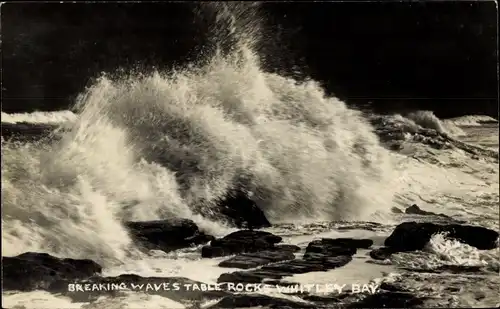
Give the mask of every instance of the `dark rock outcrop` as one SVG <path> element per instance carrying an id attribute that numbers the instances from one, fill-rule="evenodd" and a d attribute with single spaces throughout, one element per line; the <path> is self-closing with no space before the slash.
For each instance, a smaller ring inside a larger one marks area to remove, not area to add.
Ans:
<path id="1" fill-rule="evenodd" d="M 125 292 L 145 292 L 149 294 L 157 294 L 175 301 L 188 303 L 212 299 L 217 299 L 231 294 L 211 285 L 181 277 L 143 277 L 131 274 L 126 274 L 115 277 L 100 277 L 101 266 L 91 260 L 61 259 L 45 253 L 38 253 L 28 252 L 14 257 L 2 257 L 3 281 L 3 290 L 8 291 L 26 291 L 41 290 L 63 295 L 70 298 L 76 302 L 85 302 L 92 301 L 101 296 L 115 296 Z"/>
<path id="2" fill-rule="evenodd" d="M 295 255 L 290 251 L 281 251 L 276 250 L 272 251 L 264 251 L 253 253 L 245 253 L 231 258 L 222 262 L 217 265 L 221 267 L 234 268 L 249 269 L 268 264 L 287 260 L 291 260 L 295 259 Z"/>
<path id="3" fill-rule="evenodd" d="M 285 273 L 290 275 L 295 274 L 301 274 L 316 271 L 325 271 L 343 266 L 350 262 L 352 259 L 352 255 L 338 255 L 340 256 L 328 257 L 324 256 L 311 258 L 300 260 L 295 260 L 283 263 L 279 263 L 265 266 L 261 268 L 262 270 L 275 272 L 276 273 Z"/>
<path id="4" fill-rule="evenodd" d="M 346 265 L 352 260 L 352 256 L 348 255 L 341 255 L 343 256 L 331 257 L 324 257 L 312 259 L 299 259 L 266 265 L 257 270 L 245 271 L 239 271 L 231 273 L 223 273 L 218 279 L 219 283 L 227 282 L 242 283 L 258 283 L 265 282 L 269 279 L 274 280 L 281 279 L 284 277 L 311 272 L 322 271 L 326 271 Z"/>
<path id="5" fill-rule="evenodd" d="M 306 249 L 306 252 L 320 252 L 317 250 L 327 251 L 336 250 L 332 248 L 348 248 L 357 249 L 359 248 L 366 249 L 370 248 L 373 244 L 373 240 L 369 239 L 338 238 L 332 239 L 330 238 L 321 238 L 323 239 L 312 241 Z"/>
<path id="6" fill-rule="evenodd" d="M 149 250 L 155 249 L 167 252 L 195 245 L 198 245 L 206 243 L 214 239 L 214 237 L 207 235 L 199 230 L 197 226 L 193 221 L 186 219 L 170 219 L 166 220 L 151 221 L 137 222 L 126 222 L 125 225 L 134 239 L 145 248 Z"/>
<path id="7" fill-rule="evenodd" d="M 385 260 L 389 258 L 392 254 L 396 252 L 392 249 L 387 247 L 381 247 L 383 248 L 378 248 L 371 251 L 369 254 L 372 259 L 379 260 Z"/>
<path id="8" fill-rule="evenodd" d="M 448 237 L 477 248 L 481 250 L 487 250 L 497 248 L 498 232 L 482 227 L 466 225 L 453 224 L 441 225 L 429 223 L 406 222 L 397 226 L 390 236 L 385 241 L 385 246 L 389 247 L 393 252 L 400 251 L 407 251 L 422 250 L 429 241 L 432 235 L 439 233 L 445 233 Z"/>
<path id="9" fill-rule="evenodd" d="M 429 216 L 438 216 L 448 218 L 452 219 L 448 216 L 443 214 L 433 213 L 435 212 L 430 212 L 420 209 L 420 207 L 418 205 L 414 204 L 413 205 L 405 209 L 405 213 L 408 214 L 413 214 Z"/>
<path id="10" fill-rule="evenodd" d="M 278 262 L 262 266 L 260 269 L 248 271 L 240 271 L 222 274 L 218 279 L 218 282 L 227 282 L 260 283 L 269 280 L 277 280 L 292 275 L 318 271 L 325 271 L 344 266 L 352 260 L 352 256 L 356 253 L 356 247 L 362 247 L 364 248 L 372 246 L 373 241 L 364 239 L 349 239 L 345 238 L 333 239 L 326 239 L 312 241 L 308 246 L 304 255 L 303 259 L 295 259 L 283 262 Z"/>
<path id="11" fill-rule="evenodd" d="M 101 272 L 102 267 L 93 261 L 86 259 L 63 259 L 52 256 L 46 253 L 41 253 L 27 252 L 20 255 L 12 257 L 2 257 L 3 290 L 30 291 L 39 289 L 44 290 L 48 290 L 51 284 L 59 280 L 68 280 L 73 281 L 86 279 Z"/>
<path id="12" fill-rule="evenodd" d="M 252 270 L 250 271 L 240 271 L 229 273 L 225 273 L 220 275 L 217 281 L 220 283 L 262 283 L 267 279 L 271 279 L 275 280 L 280 279 L 289 274 L 287 273 L 278 273 L 270 271 L 256 270 Z"/>
<path id="13" fill-rule="evenodd" d="M 249 228 L 247 229 L 271 227 L 271 225 L 264 213 L 253 200 L 251 200 L 242 190 L 237 190 L 237 191 L 229 193 L 225 198 L 218 203 L 218 207 L 220 214 L 226 218 L 231 223 L 240 228 Z"/>
<path id="14" fill-rule="evenodd" d="M 351 256 L 356 254 L 358 248 L 367 248 L 372 247 L 373 241 L 369 239 L 335 238 L 337 239 L 322 238 L 324 239 L 316 240 L 312 241 L 307 247 L 304 256 L 304 260 L 320 260 L 324 259 L 328 260 L 329 257 L 344 256 Z"/>
<path id="15" fill-rule="evenodd" d="M 290 252 L 297 252 L 301 250 L 299 246 L 288 244 L 279 244 L 274 246 L 274 250 Z"/>
<path id="16" fill-rule="evenodd" d="M 392 207 L 391 209 L 392 213 L 399 214 L 403 213 L 403 211 L 397 207 Z"/>
<path id="17" fill-rule="evenodd" d="M 276 243 L 281 242 L 282 238 L 271 233 L 262 231 L 240 230 L 219 239 L 212 240 L 209 246 L 204 246 L 202 249 L 202 257 L 217 257 L 242 253 L 249 253 L 273 249 Z"/>

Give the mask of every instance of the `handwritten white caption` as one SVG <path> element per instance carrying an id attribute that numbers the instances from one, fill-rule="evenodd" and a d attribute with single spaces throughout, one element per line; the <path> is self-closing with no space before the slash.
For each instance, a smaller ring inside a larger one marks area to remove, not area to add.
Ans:
<path id="1" fill-rule="evenodd" d="M 240 283 L 202 284 L 186 284 L 166 282 L 154 283 L 143 283 L 139 284 L 122 282 L 122 283 L 86 284 L 68 284 L 68 292 L 75 292 L 112 291 L 142 291 L 146 292 L 169 291 L 222 291 L 224 290 L 234 292 L 264 292 L 272 290 L 276 290 L 281 293 L 285 294 L 290 293 L 315 293 L 319 294 L 324 293 L 336 293 L 340 294 L 344 292 L 349 292 L 353 294 L 358 293 L 365 293 L 374 294 L 379 290 L 379 285 L 374 283 L 364 284 L 309 284 L 281 285 L 277 284 L 273 285 L 268 284 Z"/>

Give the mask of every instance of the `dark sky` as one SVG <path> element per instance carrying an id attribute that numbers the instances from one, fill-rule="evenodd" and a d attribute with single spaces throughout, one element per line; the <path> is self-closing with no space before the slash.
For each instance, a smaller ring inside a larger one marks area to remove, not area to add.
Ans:
<path id="1" fill-rule="evenodd" d="M 268 70 L 291 74 L 299 67 L 304 75 L 308 75 L 322 83 L 328 92 L 338 96 L 351 104 L 364 106 L 370 102 L 374 110 L 390 112 L 417 109 L 432 109 L 442 118 L 482 112 L 496 117 L 498 108 L 497 53 L 497 15 L 495 2 L 478 1 L 474 2 L 460 1 L 413 3 L 385 2 L 269 2 L 261 5 L 261 13 L 266 22 L 262 52 Z M 88 4 L 9 3 L 2 6 L 2 27 L 3 111 L 21 111 L 67 109 L 76 95 L 95 77 L 103 71 L 112 72 L 118 68 L 129 69 L 134 66 L 167 68 L 191 62 L 210 46 L 208 27 L 213 24 L 214 18 L 208 14 L 202 18 L 194 13 L 198 6 L 194 3 Z"/>

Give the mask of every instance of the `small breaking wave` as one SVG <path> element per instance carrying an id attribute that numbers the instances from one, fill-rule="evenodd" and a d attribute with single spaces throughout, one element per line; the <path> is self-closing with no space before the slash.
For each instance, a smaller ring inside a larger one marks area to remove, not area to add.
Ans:
<path id="1" fill-rule="evenodd" d="M 467 115 L 469 116 L 465 116 L 454 118 L 448 119 L 447 121 L 452 123 L 457 126 L 480 126 L 486 124 L 498 124 L 498 120 L 493 118 L 489 116 L 481 115 Z"/>
<path id="2" fill-rule="evenodd" d="M 498 247 L 492 250 L 481 250 L 453 239 L 449 239 L 446 235 L 440 233 L 432 236 L 424 251 L 407 253 L 400 253 L 395 255 L 391 258 L 392 262 L 400 267 L 416 270 L 434 270 L 445 267 L 451 266 L 479 268 L 486 271 L 491 271 L 498 272 L 500 269 L 500 252 Z"/>
<path id="3" fill-rule="evenodd" d="M 43 112 L 21 113 L 16 113 L 8 114 L 10 113 L 1 112 L 1 121 L 5 123 L 24 123 L 47 124 L 61 124 L 76 121 L 77 115 L 70 111 L 53 111 L 51 112 Z"/>
<path id="4" fill-rule="evenodd" d="M 456 136 L 454 137 L 466 135 L 466 133 L 461 129 L 453 122 L 442 121 L 431 111 L 417 111 L 406 115 L 406 118 L 413 121 L 416 124 L 423 128 L 432 129 L 437 131 L 437 132 L 446 134 L 450 136 Z"/>

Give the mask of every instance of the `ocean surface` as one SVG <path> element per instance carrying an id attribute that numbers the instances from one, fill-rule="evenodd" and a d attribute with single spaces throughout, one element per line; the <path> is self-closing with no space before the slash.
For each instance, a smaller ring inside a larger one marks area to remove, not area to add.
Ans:
<path id="1" fill-rule="evenodd" d="M 171 217 L 190 218 L 209 234 L 223 236 L 235 230 L 218 222 L 193 214 L 196 207 L 210 208 L 235 185 L 244 187 L 264 211 L 274 227 L 265 229 L 283 237 L 285 242 L 305 247 L 311 240 L 323 237 L 359 237 L 373 239 L 379 247 L 398 223 L 410 220 L 424 220 L 420 216 L 394 213 L 393 207 L 403 209 L 415 203 L 425 210 L 445 214 L 455 219 L 499 230 L 499 208 L 498 121 L 485 116 L 471 116 L 442 120 L 425 111 L 404 115 L 379 116 L 392 123 L 438 131 L 458 143 L 439 150 L 414 139 L 406 132 L 399 151 L 390 151 L 376 134 L 371 115 L 350 109 L 340 100 L 327 96 L 316 81 L 300 82 L 261 70 L 249 38 L 256 33 L 248 30 L 230 54 L 217 54 L 209 62 L 183 70 L 113 77 L 104 76 L 80 95 L 72 111 L 1 115 L 2 123 L 26 122 L 59 125 L 52 140 L 17 142 L 2 139 L 2 256 L 13 256 L 27 251 L 46 252 L 59 257 L 90 258 L 104 266 L 104 276 L 131 273 L 147 276 L 183 277 L 214 284 L 219 275 L 229 270 L 216 266 L 223 258 L 200 259 L 200 248 L 183 249 L 168 254 L 160 252 L 141 253 L 135 246 L 122 225 L 123 220 L 151 220 Z M 421 289 L 426 296 L 432 296 L 425 305 L 432 307 L 498 306 L 499 250 L 484 251 L 435 235 L 424 251 L 394 254 L 390 261 L 373 262 L 362 249 L 348 265 L 330 271 L 293 276 L 285 281 L 318 284 L 332 282 L 345 284 L 402 280 Z M 3 308 L 185 308 L 183 304 L 158 296 L 138 293 L 112 298 L 101 298 L 92 303 L 73 303 L 67 298 L 39 291 L 26 293 L 3 293 Z M 423 271 L 442 265 L 483 266 L 482 271 L 471 274 L 437 274 Z M 465 151 L 463 147 L 474 147 L 476 154 Z M 294 297 L 272 292 L 276 297 Z"/>

